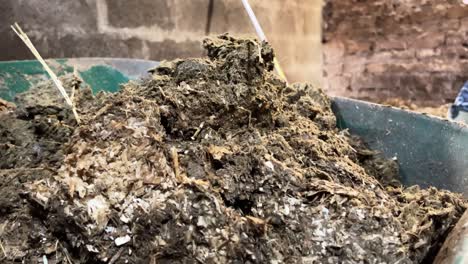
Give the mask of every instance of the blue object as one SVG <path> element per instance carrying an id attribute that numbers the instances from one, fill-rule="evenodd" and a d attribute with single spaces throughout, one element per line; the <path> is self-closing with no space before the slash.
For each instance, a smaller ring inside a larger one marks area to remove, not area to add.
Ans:
<path id="1" fill-rule="evenodd" d="M 468 121 L 463 118 L 463 120 L 458 120 L 463 116 L 460 116 L 460 112 L 468 113 L 468 80 L 463 86 L 460 91 L 451 107 L 450 107 L 448 115 L 449 119 L 460 121 Z M 463 115 L 464 118 L 467 115 Z"/>

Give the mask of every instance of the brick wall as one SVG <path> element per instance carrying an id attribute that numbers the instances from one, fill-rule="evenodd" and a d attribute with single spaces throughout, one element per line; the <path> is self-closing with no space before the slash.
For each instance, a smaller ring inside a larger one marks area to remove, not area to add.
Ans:
<path id="1" fill-rule="evenodd" d="M 334 1 L 328 0 L 323 11 L 324 86 L 332 94 L 377 101 L 395 97 L 417 101 L 421 104 L 434 105 L 452 101 L 464 81 L 468 79 L 468 7 L 462 5 L 460 1 L 449 0 L 443 1 L 413 0 L 346 0 Z"/>
<path id="2" fill-rule="evenodd" d="M 227 32 L 242 35 L 251 35 L 255 33 L 243 8 L 240 0 L 214 0 L 211 24 L 207 27 L 209 0 L 26 0 L 3 0 L 0 9 L 0 33 L 3 38 L 0 42 L 0 60 L 28 59 L 32 57 L 21 42 L 10 30 L 9 25 L 16 21 L 20 23 L 44 57 L 84 57 L 89 56 L 137 58 L 159 60 L 202 55 L 200 40 L 207 34 L 217 34 Z M 321 74 L 320 28 L 322 0 L 271 0 L 267 1 L 251 0 L 252 5 L 258 16 L 289 78 L 294 81 L 308 81 L 319 82 Z"/>

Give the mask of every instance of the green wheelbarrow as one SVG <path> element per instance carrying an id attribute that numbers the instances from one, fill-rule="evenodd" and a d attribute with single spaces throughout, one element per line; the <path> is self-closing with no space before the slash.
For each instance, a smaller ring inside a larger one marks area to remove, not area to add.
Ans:
<path id="1" fill-rule="evenodd" d="M 397 159 L 403 184 L 408 185 L 419 185 L 424 188 L 431 186 L 461 193 L 468 198 L 468 127 L 439 118 L 375 104 L 335 96 L 332 101 L 332 108 L 337 118 L 337 124 L 340 129 L 348 129 L 350 133 L 361 137 L 370 148 L 380 152 L 387 158 Z M 92 58 L 78 58 L 76 59 L 64 59 L 48 60 L 49 64 L 54 71 L 60 75 L 72 72 L 76 69 L 87 84 L 96 92 L 103 90 L 113 92 L 117 91 L 120 85 L 132 80 L 136 80 L 147 74 L 148 69 L 158 65 L 158 62 L 152 61 L 128 59 Z M 0 98 L 12 102 L 17 94 L 25 91 L 35 84 L 49 78 L 38 61 L 12 61 L 10 62 L 0 62 Z M 451 242 L 457 239 L 455 244 L 451 244 L 453 255 L 458 257 L 447 263 L 468 263 L 468 257 L 463 256 L 464 251 L 468 256 L 468 248 L 462 244 L 468 244 L 468 235 L 464 222 L 468 223 L 468 216 L 462 218 L 456 229 L 458 233 L 458 238 L 453 238 Z"/>

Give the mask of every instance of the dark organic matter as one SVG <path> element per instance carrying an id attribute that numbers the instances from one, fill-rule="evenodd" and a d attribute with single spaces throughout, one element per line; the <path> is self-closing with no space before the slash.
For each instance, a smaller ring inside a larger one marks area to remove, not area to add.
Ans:
<path id="1" fill-rule="evenodd" d="M 398 170 L 394 163 L 381 159 L 343 131 L 337 130 L 329 99 L 320 89 L 307 84 L 286 85 L 272 74 L 273 51 L 269 45 L 248 39 L 237 39 L 225 35 L 203 42 L 209 57 L 165 62 L 152 71 L 152 77 L 139 83 L 129 82 L 117 94 L 100 94 L 92 100 L 87 89 L 77 90 L 78 110 L 82 119 L 80 126 L 74 124 L 67 109 L 48 106 L 37 112 L 30 106 L 2 117 L 26 127 L 15 132 L 15 126 L 0 126 L 1 144 L 24 152 L 2 152 L 2 183 L 10 191 L 0 192 L 0 202 L 5 211 L 0 218 L 1 241 L 4 248 L 3 262 L 13 263 L 22 259 L 48 258 L 50 263 L 67 263 L 68 259 L 81 263 L 419 263 L 437 246 L 464 211 L 466 205 L 460 195 L 434 189 L 404 188 L 398 184 Z M 22 224 L 24 232 L 12 232 L 18 223 Z M 20 138 L 27 138 L 28 145 L 15 144 Z M 34 152 L 34 144 L 39 144 L 42 156 Z M 24 162 L 20 157 L 32 157 Z"/>

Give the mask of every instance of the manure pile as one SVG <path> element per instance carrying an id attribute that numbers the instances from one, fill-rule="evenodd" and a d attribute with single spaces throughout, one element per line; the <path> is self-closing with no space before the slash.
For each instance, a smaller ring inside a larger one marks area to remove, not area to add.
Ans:
<path id="1" fill-rule="evenodd" d="M 268 44 L 223 35 L 203 42 L 208 57 L 167 61 L 152 70 L 151 78 L 125 84 L 119 93 L 93 95 L 73 76 L 62 79 L 69 92 L 74 91 L 74 99 L 82 121 L 79 126 L 51 83 L 46 83 L 18 96 L 16 108 L 4 103 L 0 115 L 0 263 L 160 263 L 418 263 L 430 259 L 467 206 L 460 195 L 432 188 L 402 187 L 397 182 L 398 170 L 395 162 L 382 159 L 344 131 L 337 130 L 329 99 L 320 89 L 307 84 L 286 85 L 273 74 L 273 51 Z"/>

